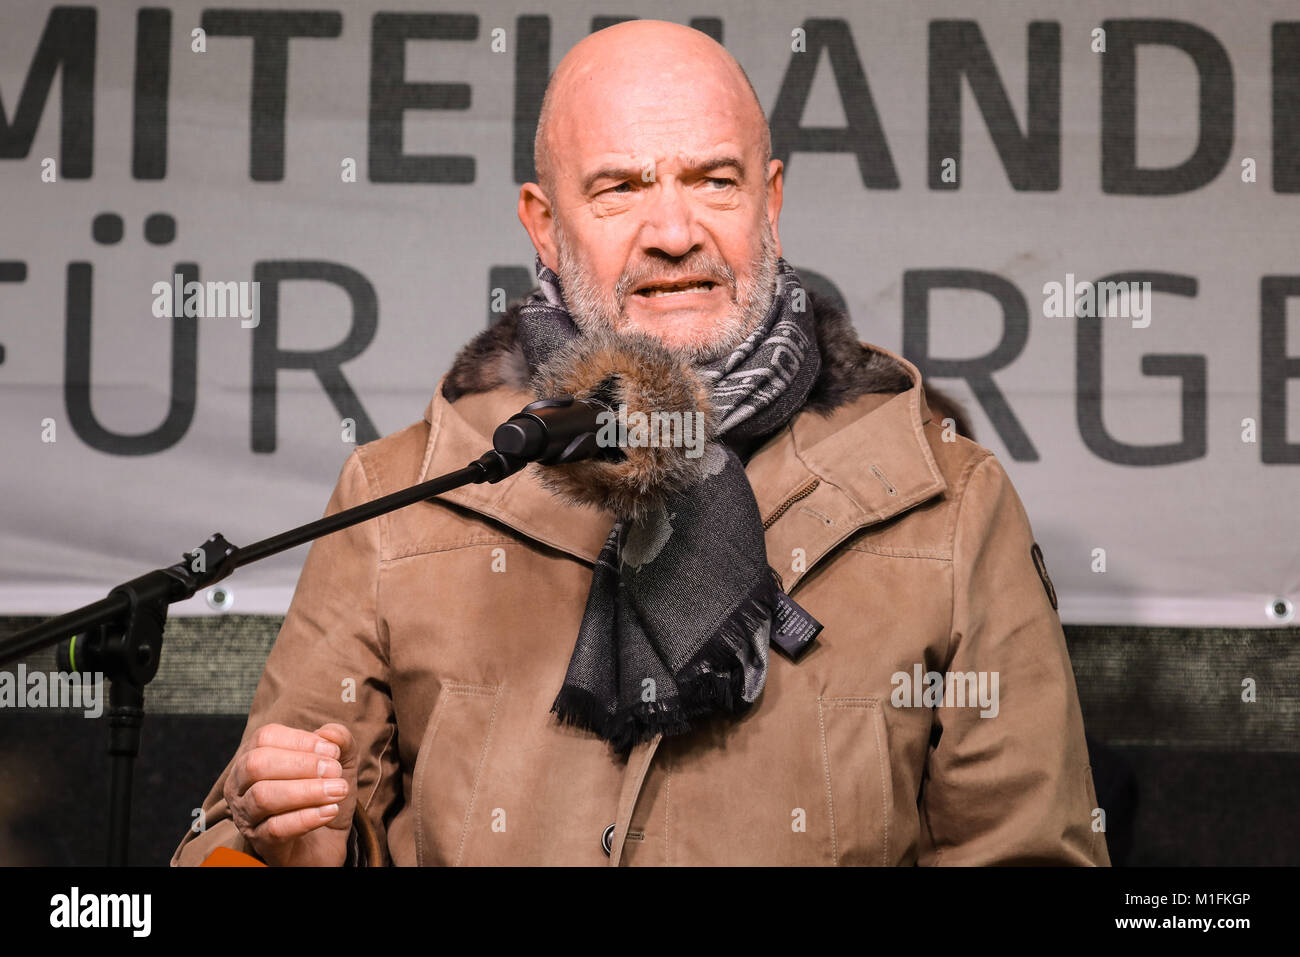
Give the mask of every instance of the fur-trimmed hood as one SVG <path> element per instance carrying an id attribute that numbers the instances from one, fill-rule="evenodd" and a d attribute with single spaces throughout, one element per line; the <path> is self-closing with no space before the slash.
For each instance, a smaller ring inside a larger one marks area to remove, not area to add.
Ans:
<path id="1" fill-rule="evenodd" d="M 599 400 L 610 407 L 689 414 L 692 409 L 705 410 L 707 438 L 713 440 L 715 424 L 708 388 L 691 367 L 681 364 L 657 340 L 645 335 L 620 336 L 602 332 L 583 335 L 571 341 L 531 374 L 518 337 L 517 305 L 502 320 L 476 337 L 460 352 L 443 384 L 443 396 L 452 402 L 466 394 L 507 386 L 527 390 L 539 397 L 570 395 L 586 400 L 613 388 Z M 542 485 L 568 503 L 603 508 L 622 518 L 637 520 L 664 504 L 670 496 L 691 488 L 705 477 L 706 458 L 685 456 L 680 449 L 652 443 L 644 447 L 621 447 L 615 456 L 590 458 L 569 464 L 532 467 Z M 860 344 L 847 316 L 824 299 L 808 293 L 822 366 L 803 408 L 825 415 L 867 393 L 902 393 L 916 384 L 907 367 L 888 354 Z"/>
<path id="2" fill-rule="evenodd" d="M 821 369 L 804 408 L 825 415 L 863 395 L 877 393 L 899 393 L 919 384 L 930 411 L 939 419 L 952 418 L 958 435 L 974 438 L 966 414 L 957 402 L 936 388 L 914 381 L 908 369 L 885 351 L 859 340 L 848 316 L 827 298 L 807 289 L 808 300 L 813 312 L 818 346 L 822 359 Z M 472 338 L 458 353 L 442 385 L 442 396 L 453 403 L 463 395 L 489 391 L 503 385 L 527 390 L 531 376 L 518 335 L 517 318 L 522 302 L 513 304 L 498 321 Z"/>
<path id="3" fill-rule="evenodd" d="M 848 317 L 827 299 L 808 290 L 808 300 L 813 312 L 817 340 L 822 359 L 821 370 L 805 406 L 809 410 L 826 413 L 862 395 L 873 393 L 897 393 L 909 388 L 914 384 L 906 369 L 887 355 L 860 342 Z M 518 339 L 517 319 L 521 303 L 516 303 L 490 328 L 476 336 L 460 350 L 442 386 L 443 395 L 453 403 L 463 394 L 487 391 L 502 385 L 527 389 L 530 372 Z"/>
<path id="4" fill-rule="evenodd" d="M 462 396 L 506 386 L 545 396 L 584 393 L 583 383 L 603 381 L 618 363 L 617 337 L 582 336 L 539 370 L 530 370 L 518 337 L 518 303 L 490 328 L 477 335 L 460 351 L 442 385 L 443 398 L 453 403 Z M 822 365 L 803 409 L 824 416 L 862 396 L 875 393 L 897 394 L 918 386 L 932 411 L 953 418 L 960 434 L 970 434 L 957 404 L 931 390 L 927 396 L 913 368 L 885 351 L 859 341 L 848 316 L 825 298 L 807 291 Z M 667 447 L 627 448 L 614 460 L 595 458 L 565 465 L 533 468 L 541 485 L 570 503 L 604 508 L 621 517 L 636 519 L 663 502 L 666 496 L 690 487 L 703 476 L 704 459 L 686 457 Z M 708 394 L 692 374 L 678 375 L 669 366 L 677 365 L 667 352 L 643 335 L 635 364 L 642 374 L 622 377 L 616 402 L 633 409 L 690 409 L 708 405 Z"/>

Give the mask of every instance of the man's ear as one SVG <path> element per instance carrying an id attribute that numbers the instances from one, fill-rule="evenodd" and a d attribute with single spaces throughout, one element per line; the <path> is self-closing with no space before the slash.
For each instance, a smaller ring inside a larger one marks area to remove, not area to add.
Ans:
<path id="1" fill-rule="evenodd" d="M 518 217 L 530 238 L 544 265 L 553 270 L 558 268 L 558 250 L 554 235 L 554 220 L 551 202 L 537 183 L 529 182 L 521 187 L 518 205 Z"/>
<path id="2" fill-rule="evenodd" d="M 768 175 L 766 192 L 767 206 L 767 213 L 776 247 L 776 252 L 778 256 L 782 255 L 778 224 L 783 198 L 783 161 L 774 159 L 768 164 Z"/>

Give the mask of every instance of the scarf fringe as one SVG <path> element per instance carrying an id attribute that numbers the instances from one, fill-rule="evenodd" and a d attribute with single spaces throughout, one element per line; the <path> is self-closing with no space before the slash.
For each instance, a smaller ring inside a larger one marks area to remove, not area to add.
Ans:
<path id="1" fill-rule="evenodd" d="M 775 571 L 768 566 L 745 596 L 719 625 L 697 654 L 686 664 L 676 678 L 683 712 L 689 718 L 719 710 L 740 715 L 751 704 L 743 700 L 744 672 L 737 649 L 749 643 L 757 630 L 765 621 L 774 620 L 777 608 L 777 593 L 780 587 Z"/>
<path id="2" fill-rule="evenodd" d="M 760 625 L 775 618 L 780 581 L 770 566 L 675 677 L 676 694 L 612 713 L 602 707 L 597 697 L 585 689 L 566 685 L 560 690 L 551 710 L 562 724 L 586 729 L 607 740 L 617 752 L 625 754 L 638 744 L 660 734 L 671 737 L 692 731 L 694 719 L 714 714 L 743 715 L 753 704 L 743 699 L 745 675 L 737 650 L 750 642 Z"/>

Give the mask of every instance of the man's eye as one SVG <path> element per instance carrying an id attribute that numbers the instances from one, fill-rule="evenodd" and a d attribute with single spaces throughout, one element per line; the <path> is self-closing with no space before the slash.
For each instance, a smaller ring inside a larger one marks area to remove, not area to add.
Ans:
<path id="1" fill-rule="evenodd" d="M 707 180 L 714 188 L 719 189 L 725 188 L 736 185 L 736 180 L 729 178 L 724 178 L 714 177 Z"/>
<path id="2" fill-rule="evenodd" d="M 632 191 L 632 187 L 630 183 L 626 182 L 622 182 L 611 188 L 607 192 L 623 193 Z"/>

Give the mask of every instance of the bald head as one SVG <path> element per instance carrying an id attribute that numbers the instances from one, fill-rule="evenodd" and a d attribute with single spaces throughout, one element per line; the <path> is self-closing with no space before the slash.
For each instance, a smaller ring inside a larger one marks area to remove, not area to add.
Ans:
<path id="1" fill-rule="evenodd" d="M 567 142 L 576 125 L 589 122 L 596 111 L 629 113 L 634 123 L 638 112 L 648 120 L 690 123 L 708 119 L 705 111 L 730 116 L 743 132 L 755 137 L 760 165 L 767 165 L 771 152 L 769 128 L 759 100 L 744 70 L 726 49 L 704 33 L 679 24 L 654 20 L 633 20 L 607 27 L 584 38 L 567 53 L 551 76 L 542 104 L 533 148 L 538 183 L 547 195 L 554 197 L 558 145 Z"/>
<path id="2" fill-rule="evenodd" d="M 743 70 L 726 50 L 702 32 L 663 21 L 628 21 L 591 34 L 575 46 L 558 65 L 547 88 L 535 145 L 537 181 L 521 185 L 517 212 L 543 264 L 556 271 L 573 320 L 581 329 L 606 328 L 644 332 L 697 362 L 728 352 L 761 322 L 773 300 L 780 240 L 777 228 L 782 201 L 783 163 L 770 157 L 770 141 L 764 113 Z"/>

